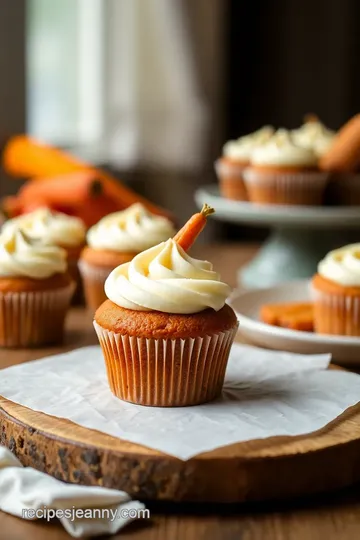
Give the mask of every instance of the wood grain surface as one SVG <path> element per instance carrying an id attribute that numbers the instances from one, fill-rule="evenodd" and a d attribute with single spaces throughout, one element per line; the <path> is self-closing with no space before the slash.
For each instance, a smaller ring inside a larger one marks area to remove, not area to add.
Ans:
<path id="1" fill-rule="evenodd" d="M 114 538 L 155 539 L 160 540 L 189 538 L 194 540 L 205 538 L 211 540 L 220 539 L 300 539 L 325 537 L 329 540 L 340 538 L 347 540 L 358 538 L 360 523 L 360 494 L 357 486 L 337 493 L 283 502 L 234 505 L 149 503 L 152 519 L 132 525 Z M 329 464 L 330 486 L 336 469 L 340 469 L 345 482 L 359 477 L 359 466 L 356 462 L 356 455 L 360 455 L 356 440 L 359 435 L 359 424 L 357 418 L 360 412 L 356 409 L 346 414 L 346 419 L 313 437 L 314 445 L 310 455 L 320 455 L 327 443 L 332 449 L 329 454 L 318 462 L 318 466 Z M 36 351 L 0 351 L 0 368 L 96 342 L 90 325 L 91 317 L 85 316 L 83 311 L 76 309 L 70 314 L 68 337 L 63 347 Z M 241 463 L 236 446 L 243 446 L 242 452 L 246 452 L 256 466 L 266 455 L 271 457 L 277 462 L 276 452 L 280 445 L 289 460 L 284 478 L 277 474 L 273 477 L 273 489 L 278 491 L 279 486 L 292 483 L 295 469 L 291 465 L 291 459 L 299 454 L 303 440 L 294 441 L 277 440 L 265 445 L 255 442 L 242 445 L 234 445 L 218 452 L 225 452 L 226 459 L 233 456 Z M 0 538 L 12 540 L 22 538 L 42 540 L 48 539 L 53 540 L 69 537 L 57 524 L 31 523 L 0 513 Z M 210 249 L 203 247 L 197 251 L 200 256 L 212 259 L 216 256 L 224 279 L 235 285 L 235 272 L 239 265 L 252 255 L 254 248 L 242 249 L 237 246 L 228 247 L 223 246 Z M 352 464 L 347 459 L 339 458 L 337 440 L 344 439 Z M 318 471 L 313 469 L 314 492 L 318 489 Z M 264 479 L 264 473 L 260 472 L 258 478 L 259 486 Z M 138 448 L 139 456 L 146 454 L 147 450 Z M 205 454 L 198 459 L 205 462 L 210 458 Z M 130 447 L 120 450 L 124 453 L 131 448 L 130 443 L 124 443 Z M 93 471 L 96 478 L 96 464 L 92 463 Z M 29 420 L 26 415 L 20 421 Z M 216 472 L 212 466 L 212 475 Z M 217 457 L 220 462 L 224 459 Z"/>

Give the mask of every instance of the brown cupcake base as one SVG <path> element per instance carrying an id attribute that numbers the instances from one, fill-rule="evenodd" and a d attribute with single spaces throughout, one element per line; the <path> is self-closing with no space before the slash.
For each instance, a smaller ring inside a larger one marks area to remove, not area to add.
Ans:
<path id="1" fill-rule="evenodd" d="M 173 339 L 178 338 L 186 339 L 190 337 L 194 338 L 206 335 L 211 335 L 226 331 L 234 327 L 237 323 L 237 319 L 233 310 L 229 305 L 225 304 L 221 310 L 216 312 L 212 309 L 207 309 L 201 312 L 189 315 L 168 313 L 156 311 L 143 311 L 131 310 L 124 308 L 118 306 L 109 300 L 107 300 L 98 309 L 95 314 L 95 321 L 103 328 L 118 334 L 138 337 L 151 338 Z"/>

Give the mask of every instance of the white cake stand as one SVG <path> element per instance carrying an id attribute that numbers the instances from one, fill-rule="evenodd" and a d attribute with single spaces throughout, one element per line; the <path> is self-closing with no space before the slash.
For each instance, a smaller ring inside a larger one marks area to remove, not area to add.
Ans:
<path id="1" fill-rule="evenodd" d="M 222 197 L 216 184 L 199 188 L 195 194 L 196 202 L 200 208 L 205 202 L 217 209 L 214 218 L 232 223 L 271 227 L 272 232 L 254 259 L 239 271 L 238 276 L 239 283 L 245 287 L 252 288 L 268 287 L 275 284 L 297 279 L 309 278 L 315 273 L 319 260 L 330 250 L 350 242 L 360 242 L 360 207 L 327 207 L 264 205 L 229 200 Z M 359 233 L 356 237 L 356 228 Z"/>

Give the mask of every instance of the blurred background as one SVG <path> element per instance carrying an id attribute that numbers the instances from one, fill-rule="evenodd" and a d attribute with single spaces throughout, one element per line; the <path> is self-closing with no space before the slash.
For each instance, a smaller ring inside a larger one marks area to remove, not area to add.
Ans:
<path id="1" fill-rule="evenodd" d="M 0 133 L 2 142 L 12 134 L 26 132 L 46 142 L 69 150 L 76 155 L 113 170 L 120 178 L 153 201 L 168 208 L 183 222 L 195 207 L 193 194 L 197 186 L 215 182 L 213 163 L 226 140 L 254 130 L 264 124 L 294 128 L 301 124 L 304 114 L 314 112 L 330 128 L 337 129 L 351 116 L 360 110 L 360 73 L 357 65 L 360 49 L 360 36 L 357 26 L 360 19 L 360 2 L 356 0 L 304 0 L 300 2 L 284 0 L 171 0 L 2 0 L 0 23 Z M 207 231 L 207 239 L 253 239 L 263 237 L 267 231 L 215 223 Z M 19 185 L 2 175 L 0 186 L 1 195 L 14 193 Z"/>

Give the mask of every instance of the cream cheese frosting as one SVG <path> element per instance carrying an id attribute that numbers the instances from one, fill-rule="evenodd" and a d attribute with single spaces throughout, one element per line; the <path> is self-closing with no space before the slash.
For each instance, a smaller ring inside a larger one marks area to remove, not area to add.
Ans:
<path id="1" fill-rule="evenodd" d="M 175 232 L 173 225 L 167 218 L 151 214 L 141 203 L 136 203 L 123 211 L 112 213 L 103 218 L 88 231 L 87 238 L 89 246 L 95 249 L 106 249 L 118 251 L 135 252 L 140 252 L 165 240 L 173 236 Z"/>
<path id="2" fill-rule="evenodd" d="M 32 239 L 28 236 L 20 229 L 15 229 L 3 232 L 0 236 L 0 277 L 26 277 L 36 279 L 46 279 L 58 273 L 63 273 L 67 271 L 66 251 L 58 246 L 54 246 L 46 245 L 39 240 Z"/>
<path id="3" fill-rule="evenodd" d="M 316 165 L 317 161 L 316 155 L 312 149 L 299 146 L 293 140 L 290 133 L 284 129 L 280 129 L 274 134 L 268 142 L 254 149 L 251 158 L 252 165 L 267 166 L 292 167 L 311 167 Z"/>
<path id="4" fill-rule="evenodd" d="M 360 287 L 360 243 L 352 244 L 330 252 L 326 256 L 318 265 L 318 273 L 323 277 L 343 286 L 349 286 Z"/>
<path id="5" fill-rule="evenodd" d="M 318 121 L 310 121 L 303 124 L 300 128 L 296 129 L 291 132 L 294 141 L 297 145 L 313 149 L 317 156 L 319 157 L 325 153 L 330 147 L 336 135 L 334 131 L 328 129 L 325 125 Z"/>
<path id="6" fill-rule="evenodd" d="M 231 291 L 228 285 L 220 281 L 220 275 L 214 271 L 211 263 L 191 258 L 172 238 L 139 254 L 129 263 L 122 264 L 111 272 L 105 283 L 105 294 L 112 302 L 121 307 L 133 310 L 144 311 L 156 311 L 179 314 L 191 314 L 200 312 L 208 308 L 213 308 L 216 312 L 223 307 Z"/>
<path id="7" fill-rule="evenodd" d="M 223 148 L 223 155 L 231 159 L 242 161 L 248 161 L 254 148 L 258 146 L 263 144 L 270 139 L 274 132 L 274 128 L 270 126 L 264 126 L 264 127 L 248 135 L 241 137 L 236 140 L 231 140 L 226 143 Z"/>
<path id="8" fill-rule="evenodd" d="M 7 221 L 3 226 L 2 231 L 6 232 L 11 229 L 20 228 L 30 237 L 41 239 L 44 244 L 51 245 L 55 245 L 67 247 L 77 246 L 83 244 L 85 240 L 86 231 L 85 226 L 81 219 L 63 213 L 51 211 L 47 208 L 40 208 L 32 212 L 20 216 Z"/>

